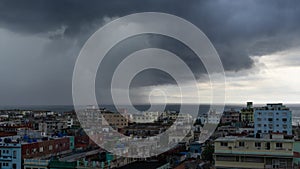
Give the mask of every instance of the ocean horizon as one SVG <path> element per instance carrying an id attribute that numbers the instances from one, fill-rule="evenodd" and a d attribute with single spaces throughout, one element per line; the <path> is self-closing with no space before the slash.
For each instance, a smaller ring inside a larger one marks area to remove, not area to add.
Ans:
<path id="1" fill-rule="evenodd" d="M 18 105 L 20 106 L 12 105 L 8 105 L 6 106 L 0 106 L 0 110 L 12 110 L 16 109 L 23 110 L 33 110 L 48 111 L 52 111 L 61 113 L 70 111 L 74 110 L 74 106 L 72 105 Z M 293 121 L 293 125 L 297 125 L 300 121 L 300 104 L 284 104 L 288 107 L 289 107 L 292 112 Z M 226 104 L 224 108 L 224 110 L 228 110 L 232 109 L 239 110 L 247 105 L 243 104 Z M 198 113 L 199 115 L 204 114 L 208 112 L 210 108 L 210 104 L 200 104 Z M 174 111 L 179 111 L 181 105 L 177 104 L 168 104 L 165 108 L 165 110 Z M 137 105 L 135 105 L 135 108 L 139 111 L 146 111 L 149 109 L 149 105 L 141 104 Z M 132 113 L 136 113 L 138 111 L 132 109 L 130 106 L 124 105 L 122 105 L 118 107 L 120 107 L 128 112 Z M 99 105 L 99 107 L 105 108 L 108 110 L 115 112 L 117 111 L 115 107 L 112 105 Z M 191 111 L 198 104 L 185 104 L 186 110 L 187 111 L 189 111 L 189 107 L 191 107 Z M 156 110 L 155 110 L 155 106 L 160 107 L 159 104 L 154 104 L 152 110 L 156 111 L 161 111 L 160 109 Z M 255 107 L 259 107 L 265 105 L 263 104 L 255 104 L 254 108 Z M 219 106 L 220 110 L 215 110 L 219 112 L 223 110 Z M 215 105 L 216 108 L 219 105 Z"/>

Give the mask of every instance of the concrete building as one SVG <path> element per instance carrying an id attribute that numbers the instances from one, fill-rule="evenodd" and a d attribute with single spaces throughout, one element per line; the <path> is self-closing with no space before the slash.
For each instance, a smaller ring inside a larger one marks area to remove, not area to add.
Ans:
<path id="1" fill-rule="evenodd" d="M 241 121 L 245 123 L 254 123 L 254 113 L 253 102 L 247 102 L 247 106 L 246 108 L 242 108 L 241 111 Z"/>
<path id="2" fill-rule="evenodd" d="M 133 114 L 131 117 L 131 122 L 140 123 L 152 123 L 156 121 L 158 121 L 158 119 L 160 115 L 160 113 L 158 112 L 143 112 L 139 114 Z"/>
<path id="3" fill-rule="evenodd" d="M 22 147 L 22 158 L 26 158 L 49 157 L 57 155 L 71 152 L 71 148 L 74 147 L 74 141 L 73 136 L 71 140 L 70 137 L 60 137 L 56 138 L 52 138 L 45 140 L 39 140 L 27 138 L 23 138 Z"/>
<path id="4" fill-rule="evenodd" d="M 112 113 L 108 112 L 103 112 L 101 113 L 104 119 L 101 120 L 104 120 L 105 119 L 108 124 L 113 127 L 120 128 L 124 128 L 124 127 L 128 126 L 129 120 L 128 121 L 129 117 L 127 114 Z M 104 121 L 102 124 L 104 125 Z"/>
<path id="5" fill-rule="evenodd" d="M 68 118 L 67 121 L 67 126 L 68 128 L 72 128 L 72 127 L 74 124 L 74 119 L 72 118 Z"/>
<path id="6" fill-rule="evenodd" d="M 267 106 L 256 108 L 254 112 L 254 134 L 261 133 L 265 134 L 266 133 L 273 133 L 271 132 L 279 133 L 283 133 L 288 135 L 292 135 L 292 112 L 285 106 L 281 103 L 276 103 L 278 104 L 267 104 Z"/>
<path id="7" fill-rule="evenodd" d="M 206 122 L 210 124 L 219 124 L 220 123 L 220 119 L 222 115 L 217 113 L 218 112 L 213 111 L 209 111 L 207 115 L 207 119 Z"/>
<path id="8" fill-rule="evenodd" d="M 75 138 L 71 137 L 51 138 L 46 140 L 42 139 L 32 139 L 28 137 L 12 136 L 7 137 L 0 137 L 0 169 L 20 169 L 22 165 L 22 159 L 41 158 L 48 158 L 57 155 L 71 152 L 72 148 L 74 148 L 74 139 Z M 47 166 L 45 162 L 39 161 L 32 161 L 28 160 L 24 161 L 29 168 L 44 168 Z"/>
<path id="9" fill-rule="evenodd" d="M 236 122 L 240 122 L 240 112 L 233 109 L 226 111 L 223 112 L 223 114 L 221 118 L 221 122 L 222 124 Z"/>
<path id="10" fill-rule="evenodd" d="M 246 138 L 244 137 L 234 137 L 225 137 L 219 138 L 214 142 L 215 148 L 215 152 L 214 156 L 216 168 L 224 168 L 247 169 L 267 169 L 276 168 L 289 169 L 293 168 L 293 146 L 294 140 L 289 140 L 281 138 L 271 139 Z"/>
<path id="11" fill-rule="evenodd" d="M 16 140 L 11 137 L 4 137 L 0 138 L 0 168 L 3 169 L 20 169 L 21 167 L 22 160 L 21 153 L 21 143 L 17 140 Z"/>

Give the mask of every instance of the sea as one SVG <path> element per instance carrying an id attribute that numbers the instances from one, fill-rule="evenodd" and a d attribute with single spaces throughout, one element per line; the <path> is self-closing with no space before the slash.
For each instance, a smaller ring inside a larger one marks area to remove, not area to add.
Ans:
<path id="1" fill-rule="evenodd" d="M 75 110 L 73 105 L 17 105 L 19 106 L 13 105 L 8 105 L 6 106 L 0 106 L 0 110 L 11 110 L 15 109 L 22 110 L 37 110 L 50 111 L 62 113 L 71 111 Z M 229 110 L 233 109 L 235 110 L 239 110 L 246 106 L 247 105 L 239 104 L 228 104 L 224 106 L 218 105 L 211 106 L 207 104 L 202 104 L 198 105 L 192 104 L 187 104 L 183 106 L 185 107 L 184 111 L 190 112 L 195 110 L 195 107 L 199 106 L 198 110 L 198 114 L 200 115 L 205 114 L 210 110 L 214 110 L 218 112 L 221 112 L 225 110 Z M 300 104 L 285 104 L 292 112 L 292 119 L 293 125 L 297 125 L 300 124 Z M 126 110 L 126 112 L 135 113 L 149 110 L 150 106 L 148 105 L 136 105 L 133 107 L 125 105 L 120 105 L 117 107 L 123 109 L 121 110 Z M 180 111 L 180 109 L 182 105 L 176 104 L 169 104 L 164 107 L 164 110 L 173 111 Z M 110 105 L 99 105 L 99 107 L 106 108 L 106 109 L 114 112 L 118 110 L 117 109 L 116 106 Z M 151 110 L 152 111 L 161 111 L 161 105 L 152 105 Z M 259 107 L 263 106 L 263 104 L 255 104 L 254 107 Z"/>

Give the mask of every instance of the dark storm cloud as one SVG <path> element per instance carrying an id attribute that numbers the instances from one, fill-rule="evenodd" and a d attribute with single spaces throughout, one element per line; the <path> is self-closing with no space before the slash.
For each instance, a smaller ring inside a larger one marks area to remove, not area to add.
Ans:
<path id="1" fill-rule="evenodd" d="M 295 45 L 293 40 L 284 37 L 291 35 L 295 37 L 299 34 L 300 9 L 296 7 L 299 6 L 300 2 L 296 0 L 292 1 L 232 1 L 228 0 L 210 1 L 193 1 L 183 2 L 179 0 L 156 0 L 146 1 L 134 0 L 120 1 L 116 0 L 112 1 L 105 1 L 93 0 L 89 1 L 69 0 L 51 0 L 53 1 L 41 0 L 18 1 L 10 0 L 2 0 L 0 3 L 0 26 L 17 32 L 34 34 L 41 33 L 47 33 L 55 31 L 64 27 L 64 36 L 71 38 L 83 38 L 80 35 L 84 34 L 84 40 L 94 31 L 100 26 L 102 17 L 118 17 L 137 12 L 153 11 L 166 12 L 177 15 L 189 20 L 205 32 L 212 41 L 221 56 L 224 66 L 226 70 L 238 70 L 252 67 L 252 61 L 249 57 L 250 55 L 263 54 L 285 49 Z"/>
<path id="2" fill-rule="evenodd" d="M 55 82 L 55 86 L 58 86 L 59 82 L 64 81 L 61 91 L 67 90 L 68 99 L 70 97 L 71 79 L 74 62 L 82 45 L 92 33 L 100 27 L 107 20 L 133 13 L 151 11 L 171 13 L 184 18 L 196 25 L 208 36 L 216 48 L 221 58 L 224 67 L 226 71 L 237 71 L 251 68 L 253 61 L 249 56 L 256 55 L 263 55 L 300 46 L 299 34 L 300 36 L 300 1 L 294 0 L 283 1 L 277 0 L 268 1 L 254 0 L 233 1 L 229 0 L 204 1 L 192 0 L 188 1 L 176 0 L 92 0 L 85 1 L 79 0 L 29 0 L 25 1 L 7 0 L 0 0 L 0 28 L 6 29 L 12 32 L 25 36 L 48 38 L 49 42 L 44 45 L 44 53 L 39 56 L 45 60 L 38 63 L 46 67 L 46 71 L 41 69 L 36 79 L 31 77 L 37 81 L 44 81 L 45 90 L 52 87 L 48 84 Z M 155 72 L 140 77 L 142 82 L 140 85 L 155 85 L 173 82 L 172 80 L 165 80 L 165 75 Z M 199 77 L 206 72 L 201 65 L 195 63 L 191 53 L 187 50 L 175 47 L 174 51 L 185 57 L 185 61 L 193 68 Z M 146 41 L 144 47 L 155 46 L 167 48 L 174 47 L 174 43 L 168 42 L 162 39 L 158 40 L 152 37 L 145 37 L 144 40 L 139 39 L 138 41 Z M 65 64 L 55 67 L 56 72 L 64 72 L 53 74 L 48 72 L 52 67 L 47 64 L 52 63 L 59 64 L 58 63 L 70 62 L 70 64 Z M 127 44 L 122 48 L 132 47 L 132 44 Z M 149 83 L 142 77 L 148 77 Z M 4 54 L 0 50 L 0 55 Z M 47 76 L 43 76 L 45 71 Z M 26 69 L 30 69 L 29 65 Z M 31 64 L 36 64 L 36 61 Z"/>

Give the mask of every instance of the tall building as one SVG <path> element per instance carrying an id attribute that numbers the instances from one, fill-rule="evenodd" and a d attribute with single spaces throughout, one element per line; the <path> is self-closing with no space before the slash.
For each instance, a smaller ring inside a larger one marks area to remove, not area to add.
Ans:
<path id="1" fill-rule="evenodd" d="M 283 137 L 274 139 L 251 138 L 241 137 L 232 137 L 225 137 L 219 138 L 214 142 L 215 148 L 214 158 L 215 160 L 215 165 L 217 169 L 219 168 L 246 169 L 271 169 L 276 168 L 289 169 L 293 168 L 293 156 L 294 158 L 293 146 L 294 140 L 283 139 Z"/>
<path id="2" fill-rule="evenodd" d="M 245 123 L 252 123 L 253 125 L 254 119 L 254 115 L 253 102 L 247 102 L 247 106 L 246 108 L 242 108 L 241 111 L 241 121 Z"/>
<path id="3" fill-rule="evenodd" d="M 281 103 L 276 103 L 278 104 L 267 104 L 266 106 L 258 108 L 255 108 L 254 115 L 254 134 L 261 133 L 265 134 L 266 133 L 283 133 L 288 135 L 292 135 L 292 112 L 285 106 Z"/>

